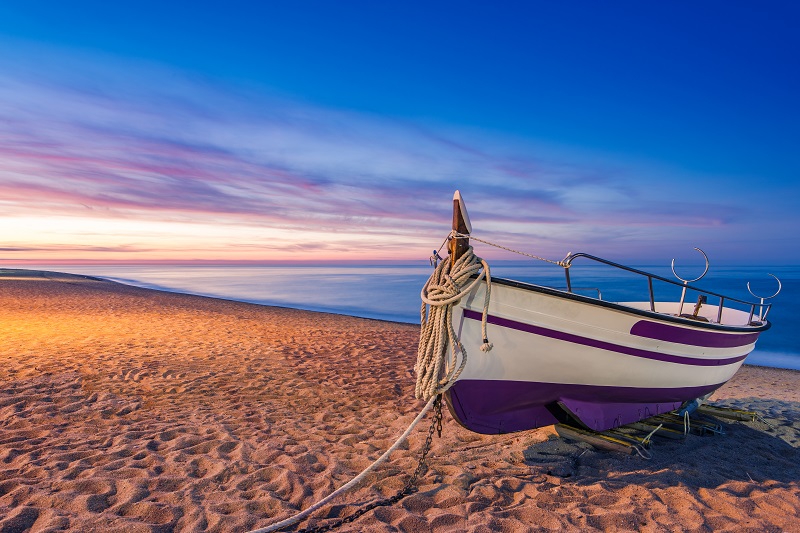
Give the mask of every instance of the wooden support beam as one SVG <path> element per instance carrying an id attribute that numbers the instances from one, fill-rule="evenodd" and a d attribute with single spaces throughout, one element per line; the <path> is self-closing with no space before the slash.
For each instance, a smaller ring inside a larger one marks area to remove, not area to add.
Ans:
<path id="1" fill-rule="evenodd" d="M 555 428 L 559 436 L 573 440 L 582 441 L 592 445 L 596 448 L 619 452 L 627 454 L 631 454 L 635 453 L 635 449 L 632 444 L 605 434 L 586 430 L 562 424 L 556 424 Z"/>

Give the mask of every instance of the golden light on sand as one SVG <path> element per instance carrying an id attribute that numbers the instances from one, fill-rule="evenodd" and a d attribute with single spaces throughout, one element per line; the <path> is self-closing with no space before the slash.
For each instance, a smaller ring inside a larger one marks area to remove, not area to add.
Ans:
<path id="1" fill-rule="evenodd" d="M 38 282 L 6 269 L 0 277 L 0 415 L 0 530 L 143 531 L 246 531 L 262 527 L 305 509 L 351 479 L 393 443 L 423 406 L 413 396 L 418 326 L 159 292 L 52 272 Z M 712 400 L 763 413 L 774 429 L 754 424 L 728 424 L 725 437 L 691 435 L 685 439 L 659 441 L 651 459 L 599 451 L 555 438 L 551 428 L 505 435 L 478 435 L 458 426 L 446 412 L 441 439 L 434 437 L 428 471 L 420 478 L 420 490 L 398 504 L 367 513 L 345 530 L 468 531 L 528 531 L 532 526 L 564 531 L 665 530 L 795 530 L 800 502 L 797 419 L 800 372 L 745 366 Z M 349 516 L 363 503 L 396 494 L 414 470 L 426 433 L 425 422 L 370 480 L 319 511 L 305 525 L 322 525 L 330 515 Z"/>

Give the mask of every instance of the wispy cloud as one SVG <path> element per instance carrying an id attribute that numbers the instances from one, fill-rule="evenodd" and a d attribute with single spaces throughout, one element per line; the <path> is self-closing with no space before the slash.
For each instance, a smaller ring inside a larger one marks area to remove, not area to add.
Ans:
<path id="1" fill-rule="evenodd" d="M 270 243 L 240 239 L 208 246 L 216 255 L 225 249 L 280 246 L 287 254 L 318 252 L 356 257 L 359 247 L 402 255 L 416 254 L 444 235 L 449 225 L 449 199 L 455 187 L 464 191 L 474 220 L 482 222 L 479 230 L 521 247 L 529 245 L 528 234 L 543 236 L 546 249 L 559 256 L 566 247 L 639 238 L 638 228 L 714 228 L 732 223 L 743 211 L 732 203 L 700 203 L 681 198 L 661 197 L 625 166 L 581 155 L 582 163 L 571 163 L 563 151 L 549 151 L 546 147 L 485 132 L 457 130 L 295 102 L 255 88 L 233 87 L 194 78 L 153 65 L 118 64 L 105 59 L 68 57 L 69 67 L 52 60 L 45 69 L 41 62 L 5 63 L 0 71 L 0 204 L 6 217 L 72 216 L 95 220 L 101 229 L 105 220 L 119 219 L 196 224 L 199 232 L 209 225 L 243 226 L 297 232 L 294 242 L 283 234 Z M 4 252 L 26 249 L 9 235 L 3 235 Z M 159 247 L 115 244 L 146 255 Z M 404 247 L 377 239 L 359 239 L 358 235 L 390 236 Z M 69 252 L 63 245 L 54 243 L 51 251 Z"/>

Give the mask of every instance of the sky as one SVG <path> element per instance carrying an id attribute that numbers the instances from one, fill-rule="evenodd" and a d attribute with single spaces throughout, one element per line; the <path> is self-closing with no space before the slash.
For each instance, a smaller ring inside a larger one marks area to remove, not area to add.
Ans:
<path id="1" fill-rule="evenodd" d="M 668 264 L 673 257 L 698 262 L 693 247 L 703 248 L 714 264 L 800 264 L 798 200 L 800 196 L 800 4 L 790 1 L 620 2 L 380 2 L 376 1 L 208 2 L 8 1 L 0 2 L 0 264 L 95 262 L 425 261 L 450 231 L 453 192 L 458 188 L 467 202 L 475 237 L 555 260 L 577 251 L 635 264 Z M 491 259 L 512 259 L 507 252 L 475 245 L 479 254 Z"/>

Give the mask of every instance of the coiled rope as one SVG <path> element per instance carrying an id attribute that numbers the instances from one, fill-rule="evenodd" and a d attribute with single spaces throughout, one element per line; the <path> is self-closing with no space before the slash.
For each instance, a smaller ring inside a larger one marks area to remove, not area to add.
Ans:
<path id="1" fill-rule="evenodd" d="M 491 278 L 489 266 L 484 260 L 474 254 L 473 248 L 469 247 L 451 266 L 451 260 L 443 260 L 436 268 L 421 291 L 422 304 L 420 314 L 421 328 L 417 360 L 415 367 L 417 378 L 415 390 L 415 398 L 428 400 L 449 389 L 455 382 L 465 367 L 467 360 L 467 353 L 453 327 L 452 315 L 453 307 L 485 277 L 487 282 L 482 318 L 482 331 L 483 343 L 480 348 L 484 353 L 493 349 L 487 338 L 486 323 L 491 287 Z M 446 352 L 448 345 L 452 348 L 449 360 Z M 469 279 L 477 273 L 475 280 Z"/>

